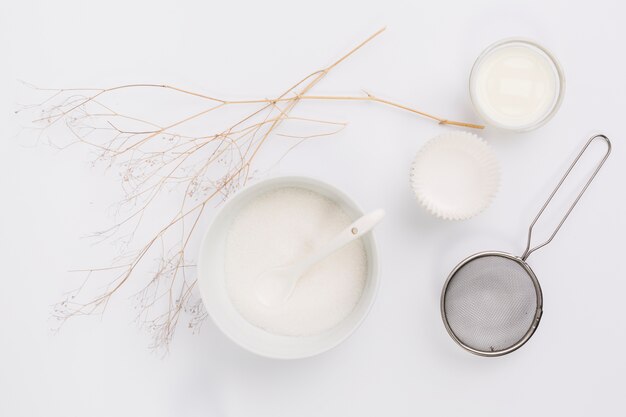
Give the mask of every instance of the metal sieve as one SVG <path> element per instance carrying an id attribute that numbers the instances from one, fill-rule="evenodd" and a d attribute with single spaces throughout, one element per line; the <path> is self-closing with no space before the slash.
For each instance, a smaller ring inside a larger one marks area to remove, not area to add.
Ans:
<path id="1" fill-rule="evenodd" d="M 451 337 L 463 348 L 475 354 L 483 356 L 500 356 L 514 351 L 526 343 L 534 333 L 541 319 L 543 308 L 543 299 L 540 284 L 527 262 L 528 257 L 535 251 L 551 242 L 603 165 L 611 152 L 611 143 L 605 135 L 595 135 L 588 140 L 565 173 L 532 222 L 529 227 L 526 248 L 523 254 L 519 257 L 508 253 L 493 251 L 477 253 L 465 259 L 455 267 L 448 277 L 443 287 L 441 299 L 441 311 L 444 324 Z M 603 139 L 607 145 L 607 150 L 589 178 L 552 233 L 546 241 L 531 248 L 533 228 L 563 183 L 590 145 L 596 139 Z"/>

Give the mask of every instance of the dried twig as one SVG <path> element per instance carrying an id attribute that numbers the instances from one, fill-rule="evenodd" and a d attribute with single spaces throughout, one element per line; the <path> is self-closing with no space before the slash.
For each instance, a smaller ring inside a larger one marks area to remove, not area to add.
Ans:
<path id="1" fill-rule="evenodd" d="M 370 101 L 411 112 L 434 120 L 442 124 L 481 129 L 480 125 L 449 120 L 367 93 L 361 96 L 311 95 L 310 91 L 338 65 L 381 33 L 381 29 L 366 39 L 332 64 L 308 75 L 272 99 L 230 100 L 206 95 L 165 84 L 130 84 L 107 88 L 35 89 L 50 94 L 44 101 L 23 109 L 39 113 L 33 122 L 43 133 L 58 125 L 65 126 L 73 139 L 62 148 L 77 143 L 89 145 L 97 152 L 96 162 L 103 161 L 109 166 L 119 166 L 125 197 L 118 207 L 114 225 L 94 235 L 104 239 L 117 237 L 122 245 L 122 253 L 109 267 L 84 269 L 88 279 L 77 289 L 69 293 L 54 309 L 54 314 L 61 324 L 71 317 L 103 312 L 111 298 L 127 285 L 132 276 L 148 278 L 136 295 L 138 321 L 150 329 L 154 337 L 154 347 L 168 347 L 183 312 L 190 313 L 188 327 L 197 328 L 206 316 L 195 290 L 196 280 L 188 254 L 191 239 L 209 203 L 217 198 L 225 198 L 253 177 L 253 163 L 270 135 L 299 139 L 295 145 L 306 139 L 334 134 L 345 127 L 345 123 L 292 116 L 292 110 L 302 101 L 324 100 L 331 101 Z M 116 93 L 141 89 L 168 91 L 207 103 L 201 110 L 169 123 L 137 117 L 118 110 L 108 103 Z M 127 248 L 136 240 L 136 233 L 146 227 L 144 221 L 150 208 L 156 205 L 167 191 L 179 187 L 185 191 L 176 212 L 150 232 L 144 243 L 135 252 Z M 183 133 L 181 128 L 228 106 L 252 106 L 253 110 L 223 130 L 196 136 Z M 303 135 L 276 133 L 277 128 L 287 120 L 330 128 L 320 133 Z M 114 276 L 99 296 L 85 301 L 82 297 L 88 282 L 97 273 Z M 148 275 L 142 269 L 151 264 L 156 253 L 157 267 Z"/>

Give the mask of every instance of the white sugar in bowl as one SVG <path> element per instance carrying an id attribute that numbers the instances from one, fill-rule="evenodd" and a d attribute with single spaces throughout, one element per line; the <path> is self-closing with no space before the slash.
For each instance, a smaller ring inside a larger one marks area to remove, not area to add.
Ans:
<path id="1" fill-rule="evenodd" d="M 374 235 L 371 231 L 360 239 L 364 262 L 361 271 L 362 283 L 360 295 L 355 296 L 351 305 L 333 326 L 311 334 L 295 335 L 280 334 L 251 320 L 250 312 L 242 308 L 241 301 L 233 292 L 232 246 L 232 232 L 238 237 L 242 237 L 240 224 L 246 224 L 251 207 L 260 207 L 257 203 L 273 193 L 288 189 L 303 189 L 332 200 L 343 213 L 353 221 L 365 214 L 358 205 L 343 192 L 326 183 L 306 177 L 276 177 L 245 187 L 229 199 L 216 214 L 203 239 L 198 259 L 198 284 L 205 307 L 212 320 L 225 335 L 238 345 L 249 351 L 262 356 L 280 359 L 293 359 L 314 356 L 335 347 L 351 335 L 367 315 L 375 299 L 379 284 L 379 261 Z M 338 272 L 337 276 L 326 274 L 329 292 L 323 302 L 344 298 L 332 289 L 333 280 L 347 280 L 347 276 Z M 316 288 L 305 301 L 310 301 L 314 294 L 323 296 L 327 286 L 320 286 L 320 282 L 309 280 L 310 287 L 303 286 L 300 291 Z M 328 215 L 323 212 L 308 228 L 321 232 Z M 256 228 L 253 223 L 250 230 L 256 234 L 262 229 L 265 237 L 275 234 L 273 229 L 267 230 L 267 224 Z M 259 251 L 259 246 L 251 249 L 244 232 L 242 246 L 247 251 Z M 269 242 L 260 250 L 264 255 L 275 242 Z M 279 244 L 278 250 L 291 249 Z M 295 294 L 290 302 L 299 302 Z M 330 266 L 334 266 L 333 260 L 329 258 Z M 336 260 L 344 259 L 340 253 Z M 325 266 L 318 265 L 318 272 Z M 236 289 L 241 287 L 238 280 Z M 259 262 L 258 256 L 252 260 Z M 312 277 L 316 271 L 311 271 Z M 251 274 L 252 279 L 257 275 Z"/>

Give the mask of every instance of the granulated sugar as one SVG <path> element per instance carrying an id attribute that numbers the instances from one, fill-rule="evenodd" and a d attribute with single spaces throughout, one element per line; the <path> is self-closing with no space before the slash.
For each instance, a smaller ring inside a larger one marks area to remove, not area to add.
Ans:
<path id="1" fill-rule="evenodd" d="M 363 243 L 358 239 L 313 266 L 300 280 L 290 299 L 284 304 L 277 307 L 266 307 L 257 299 L 254 283 L 261 273 L 271 268 L 291 263 L 302 259 L 330 240 L 354 221 L 332 200 L 320 194 L 299 187 L 285 187 L 259 196 L 242 209 L 233 222 L 227 238 L 225 268 L 228 293 L 234 305 L 247 321 L 272 333 L 293 336 L 303 336 L 317 334 L 333 327 L 349 315 L 360 299 L 367 277 L 367 258 Z"/>

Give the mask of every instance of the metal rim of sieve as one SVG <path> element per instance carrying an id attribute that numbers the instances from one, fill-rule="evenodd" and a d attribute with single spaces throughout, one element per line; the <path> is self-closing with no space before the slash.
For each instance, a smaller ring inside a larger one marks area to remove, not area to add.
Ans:
<path id="1" fill-rule="evenodd" d="M 460 346 L 464 349 L 474 354 L 481 356 L 490 357 L 501 356 L 512 352 L 518 349 L 526 343 L 534 334 L 540 322 L 543 311 L 543 297 L 541 288 L 538 280 L 535 274 L 527 263 L 521 258 L 505 252 L 495 251 L 485 251 L 474 254 L 460 262 L 452 271 L 447 278 L 443 287 L 440 302 L 441 315 L 446 329 L 451 338 Z M 536 309 L 534 318 L 529 329 L 517 343 L 505 349 L 497 351 L 485 351 L 474 348 L 461 341 L 456 335 L 452 329 L 447 319 L 445 308 L 445 297 L 449 284 L 458 271 L 463 267 L 474 260 L 486 256 L 493 256 L 505 258 L 513 261 L 522 266 L 533 283 L 535 289 L 536 299 Z"/>

